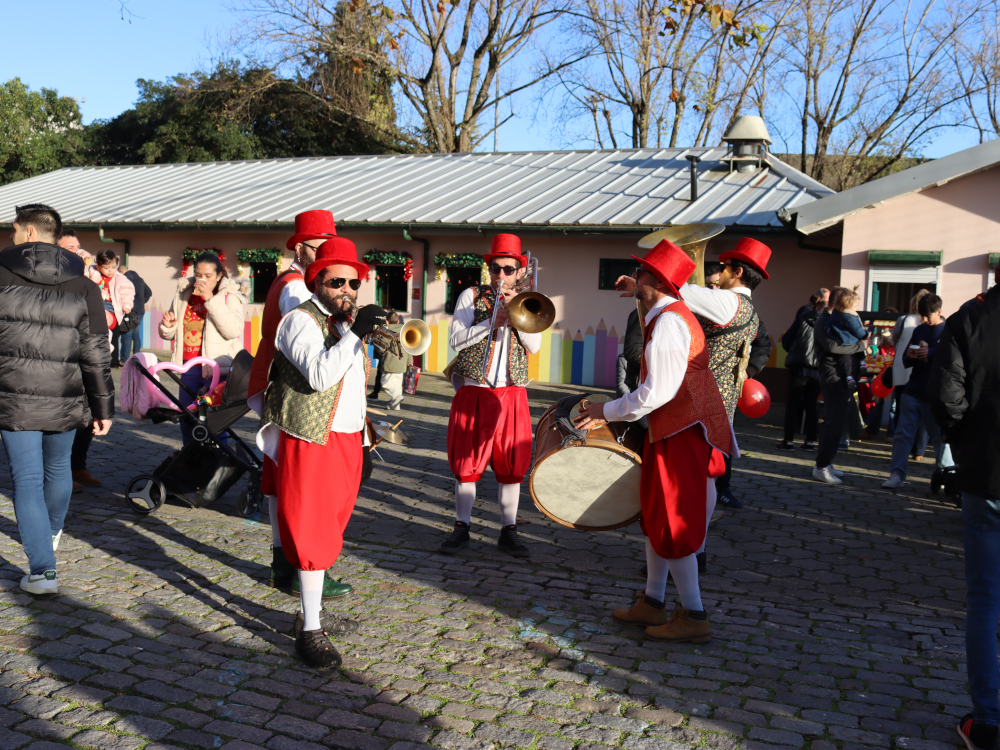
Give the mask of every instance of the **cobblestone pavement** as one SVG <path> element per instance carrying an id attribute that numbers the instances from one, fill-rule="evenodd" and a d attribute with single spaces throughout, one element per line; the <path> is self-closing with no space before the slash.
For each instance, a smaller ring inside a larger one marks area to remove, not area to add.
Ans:
<path id="1" fill-rule="evenodd" d="M 451 489 L 444 451 L 450 392 L 440 376 L 424 376 L 419 397 L 409 399 L 399 413 L 413 442 L 406 448 L 387 446 L 348 528 L 346 550 L 332 573 L 354 585 L 354 595 L 327 605 L 361 621 L 360 631 L 336 644 L 345 657 L 342 670 L 324 674 L 301 666 L 288 633 L 298 600 L 263 585 L 270 559 L 267 517 L 245 521 L 235 513 L 236 490 L 206 510 L 170 505 L 143 519 L 128 511 L 121 496 L 129 477 L 153 469 L 179 443 L 176 425 L 146 426 L 124 418 L 92 448 L 90 467 L 107 488 L 75 495 L 58 555 L 61 593 L 56 599 L 35 599 L 16 588 L 26 562 L 18 543 L 6 468 L 0 476 L 0 706 L 0 747 L 166 748 L 407 750 L 427 745 L 452 750 L 498 748 L 682 750 L 691 745 L 728 750 L 893 748 L 935 750 L 956 745 L 955 718 L 968 709 L 962 627 L 964 592 L 958 511 L 928 494 L 929 465 L 919 465 L 904 492 L 882 491 L 889 446 L 864 442 L 839 457 L 847 479 L 842 487 L 821 486 L 809 477 L 810 455 L 777 453 L 778 428 L 742 422 L 737 430 L 746 457 L 738 462 L 733 485 L 749 504 L 712 525 L 708 575 L 702 580 L 715 636 L 710 645 L 673 645 L 644 641 L 641 629 L 620 627 L 607 616 L 641 587 L 642 540 L 637 525 L 604 534 L 577 532 L 546 521 L 522 494 L 522 530 L 534 553 L 529 563 L 502 556 L 494 548 L 499 526 L 493 479 L 483 482 L 474 522 L 474 544 L 455 559 L 434 552 L 451 525 Z M 543 385 L 531 391 L 534 416 L 571 388 Z"/>

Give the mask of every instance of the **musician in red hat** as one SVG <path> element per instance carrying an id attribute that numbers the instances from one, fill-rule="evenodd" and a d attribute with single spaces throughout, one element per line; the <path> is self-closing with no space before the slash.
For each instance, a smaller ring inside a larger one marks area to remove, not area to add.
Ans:
<path id="1" fill-rule="evenodd" d="M 770 353 L 770 338 L 756 337 L 761 324 L 752 301 L 751 294 L 762 281 L 769 278 L 766 268 L 772 251 L 767 246 L 751 238 L 742 238 L 734 249 L 719 256 L 722 269 L 717 289 L 704 288 L 693 284 L 685 284 L 682 289 L 686 304 L 702 325 L 707 342 L 711 369 L 723 398 L 730 421 L 734 418 L 736 407 L 751 358 L 756 361 L 766 361 Z M 742 507 L 742 502 L 733 494 L 731 486 L 732 459 L 726 458 L 726 471 L 717 481 L 718 500 L 726 507 L 736 509 Z M 628 289 L 629 280 L 622 277 L 622 289 Z"/>
<path id="2" fill-rule="evenodd" d="M 250 407 L 261 414 L 263 403 L 263 393 L 268 383 L 268 375 L 274 356 L 275 338 L 279 323 L 283 316 L 313 296 L 305 285 L 305 272 L 315 259 L 319 246 L 337 234 L 333 214 L 326 210 L 309 210 L 295 216 L 295 232 L 286 243 L 286 247 L 294 252 L 295 259 L 291 266 L 277 277 L 269 289 L 261 317 L 261 335 L 251 371 L 248 390 Z M 268 499 L 272 533 L 272 561 L 267 585 L 276 588 L 289 588 L 298 594 L 299 583 L 295 568 L 286 560 L 282 548 L 277 524 L 276 491 L 274 484 L 274 463 L 265 455 L 261 483 L 261 491 Z M 324 597 L 345 596 L 352 588 L 328 578 L 324 584 Z"/>
<path id="3" fill-rule="evenodd" d="M 300 584 L 301 611 L 293 628 L 297 651 L 311 666 L 324 667 L 340 664 L 340 656 L 328 641 L 328 635 L 356 630 L 356 623 L 337 619 L 321 610 L 327 569 L 333 565 L 342 550 L 343 534 L 352 513 L 365 466 L 371 466 L 364 433 L 366 404 L 365 393 L 370 364 L 363 338 L 387 319 L 383 307 L 367 304 L 355 315 L 357 293 L 369 267 L 358 260 L 355 244 L 341 237 L 325 241 L 306 270 L 304 281 L 312 296 L 282 318 L 275 335 L 275 349 L 256 443 L 275 464 L 276 516 L 283 557 L 296 573 Z"/>
<path id="4" fill-rule="evenodd" d="M 532 428 L 525 386 L 528 382 L 528 354 L 537 354 L 541 345 L 541 334 L 526 334 L 509 327 L 506 305 L 514 295 L 514 286 L 523 276 L 528 260 L 521 252 L 520 238 L 511 234 L 499 234 L 492 241 L 491 252 L 485 256 L 490 275 L 490 285 L 466 288 L 457 301 L 453 318 L 450 345 L 457 353 L 452 378 L 456 393 L 450 410 L 447 440 L 449 465 L 456 478 L 456 524 L 451 534 L 438 548 L 445 554 L 453 554 L 469 545 L 472 509 L 476 496 L 476 484 L 490 463 L 499 483 L 499 499 L 501 522 L 498 549 L 516 557 L 529 557 L 529 549 L 518 537 L 516 519 L 521 484 L 531 462 Z M 487 345 L 499 289 L 500 300 L 493 327 L 494 335 L 488 351 Z"/>
<path id="5" fill-rule="evenodd" d="M 579 428 L 591 429 L 606 421 L 629 421 L 648 420 L 640 479 L 641 527 L 646 537 L 647 585 L 631 608 L 614 610 L 613 617 L 624 624 L 644 626 L 649 639 L 673 642 L 705 642 L 711 639 L 710 623 L 701 601 L 696 554 L 703 544 L 716 497 L 713 478 L 724 471 L 723 456 L 737 453 L 736 440 L 721 395 L 709 368 L 709 354 L 702 328 L 683 298 L 681 287 L 694 269 L 694 262 L 677 246 L 664 239 L 644 257 L 633 279 L 634 294 L 646 307 L 639 387 L 615 401 L 587 405 L 575 422 Z M 665 589 L 669 574 L 674 580 L 681 601 L 670 615 L 665 607 Z"/>

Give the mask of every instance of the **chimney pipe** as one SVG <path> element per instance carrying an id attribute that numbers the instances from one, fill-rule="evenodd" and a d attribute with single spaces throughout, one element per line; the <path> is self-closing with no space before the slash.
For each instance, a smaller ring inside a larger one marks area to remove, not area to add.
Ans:
<path id="1" fill-rule="evenodd" d="M 690 200 L 693 202 L 697 200 L 698 196 L 698 184 L 697 165 L 700 161 L 700 157 L 692 154 L 685 157 L 689 161 L 690 167 Z"/>

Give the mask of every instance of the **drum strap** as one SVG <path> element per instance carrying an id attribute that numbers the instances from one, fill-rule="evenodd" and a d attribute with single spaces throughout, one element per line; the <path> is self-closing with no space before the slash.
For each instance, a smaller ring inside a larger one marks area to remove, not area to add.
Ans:
<path id="1" fill-rule="evenodd" d="M 564 397 L 557 402 L 554 414 L 556 423 L 563 434 L 562 447 L 573 441 L 585 441 L 588 431 L 579 429 L 573 424 L 571 416 L 574 408 L 590 394 L 582 394 L 580 395 L 572 395 Z"/>

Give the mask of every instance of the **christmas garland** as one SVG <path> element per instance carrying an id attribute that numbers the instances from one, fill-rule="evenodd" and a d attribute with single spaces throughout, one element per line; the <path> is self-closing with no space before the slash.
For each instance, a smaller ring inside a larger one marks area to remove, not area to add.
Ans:
<path id="1" fill-rule="evenodd" d="M 183 251 L 182 256 L 183 263 L 182 268 L 182 277 L 187 276 L 188 271 L 193 261 L 200 255 L 207 252 L 216 255 L 225 267 L 226 260 L 224 252 L 216 248 L 196 248 L 188 247 Z"/>
<path id="2" fill-rule="evenodd" d="M 447 280 L 447 268 L 453 267 L 474 268 L 480 268 L 481 283 L 485 284 L 489 282 L 489 277 L 486 263 L 483 256 L 475 253 L 466 253 L 450 254 L 440 253 L 433 259 L 436 266 L 435 281 Z"/>
<path id="3" fill-rule="evenodd" d="M 404 265 L 403 279 L 408 282 L 412 277 L 412 256 L 406 252 L 388 252 L 378 251 L 373 249 L 366 253 L 363 257 L 364 262 L 370 266 L 383 265 Z"/>

